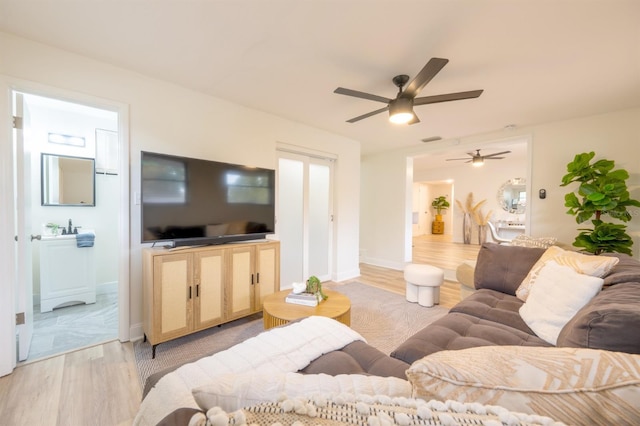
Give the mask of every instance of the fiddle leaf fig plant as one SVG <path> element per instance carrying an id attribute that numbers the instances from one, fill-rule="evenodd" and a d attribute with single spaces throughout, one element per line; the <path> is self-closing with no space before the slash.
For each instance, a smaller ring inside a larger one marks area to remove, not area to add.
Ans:
<path id="1" fill-rule="evenodd" d="M 626 225 L 606 222 L 602 219 L 608 217 L 627 223 L 632 217 L 627 208 L 632 207 L 640 207 L 640 201 L 631 199 L 626 183 L 630 173 L 623 169 L 614 169 L 616 162 L 609 160 L 600 160 L 590 163 L 595 156 L 594 152 L 576 154 L 573 161 L 567 164 L 567 174 L 563 176 L 561 186 L 566 186 L 574 182 L 580 183 L 578 189 L 565 195 L 565 206 L 569 208 L 567 213 L 575 216 L 578 225 L 591 219 L 593 228 L 580 228 L 573 245 L 596 255 L 605 252 L 617 252 L 631 255 L 632 239 L 626 232 Z"/>
<path id="2" fill-rule="evenodd" d="M 432 202 L 431 206 L 435 208 L 438 215 L 442 214 L 442 210 L 443 211 L 447 210 L 450 206 L 450 203 L 447 201 L 445 196 L 440 196 L 435 198 Z"/>

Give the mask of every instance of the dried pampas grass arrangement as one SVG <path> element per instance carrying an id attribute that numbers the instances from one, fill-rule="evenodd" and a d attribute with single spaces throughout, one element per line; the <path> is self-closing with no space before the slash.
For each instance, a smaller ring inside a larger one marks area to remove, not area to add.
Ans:
<path id="1" fill-rule="evenodd" d="M 474 193 L 470 192 L 467 197 L 464 206 L 460 201 L 456 199 L 456 203 L 460 210 L 465 214 L 470 214 L 478 225 L 486 225 L 490 218 L 492 213 L 492 210 L 485 216 L 482 212 L 481 208 L 486 201 L 487 200 L 482 200 L 475 204 L 474 205 L 473 194 Z"/>

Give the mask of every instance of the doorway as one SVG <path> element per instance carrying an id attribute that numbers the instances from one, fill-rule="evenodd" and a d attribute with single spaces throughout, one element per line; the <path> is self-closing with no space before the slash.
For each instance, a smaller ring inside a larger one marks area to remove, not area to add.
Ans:
<path id="1" fill-rule="evenodd" d="M 330 280 L 332 267 L 333 213 L 333 159 L 278 150 L 278 196 L 277 233 L 281 242 L 281 287 L 291 288 L 293 282 L 303 282 L 311 276 L 316 276 L 322 281 Z"/>
<path id="2" fill-rule="evenodd" d="M 122 228 L 122 174 L 120 170 L 120 117 L 116 111 L 29 93 L 14 91 L 14 116 L 22 117 L 15 139 L 15 184 L 17 195 L 17 235 L 26 237 L 18 240 L 18 288 L 16 292 L 16 312 L 23 313 L 24 322 L 17 330 L 17 360 L 28 362 L 111 340 L 121 337 L 119 294 L 121 272 L 119 232 Z M 91 243 L 79 243 L 91 234 Z"/>

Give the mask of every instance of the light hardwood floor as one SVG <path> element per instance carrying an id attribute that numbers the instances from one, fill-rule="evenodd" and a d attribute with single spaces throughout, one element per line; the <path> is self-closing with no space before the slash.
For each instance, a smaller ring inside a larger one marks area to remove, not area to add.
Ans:
<path id="1" fill-rule="evenodd" d="M 469 245 L 451 242 L 451 237 L 446 235 L 425 235 L 413 238 L 413 245 L 412 262 L 436 266 L 445 270 L 445 282 L 440 289 L 440 305 L 445 307 L 450 308 L 460 301 L 460 293 L 459 284 L 453 280 L 455 276 L 455 270 L 464 260 L 476 260 L 480 245 Z M 403 277 L 403 271 L 384 268 L 360 263 L 360 270 L 361 276 L 346 282 L 356 281 L 400 294 L 405 294 L 406 284 Z"/>
<path id="2" fill-rule="evenodd" d="M 15 425 L 25 425 L 30 424 L 60 426 L 65 425 L 94 425 L 99 426 L 130 425 L 140 404 L 141 391 L 131 342 L 123 344 L 114 341 L 108 343 L 20 366 L 11 375 L 0 378 L 0 424 Z M 476 258 L 480 246 L 451 243 L 447 236 L 428 236 L 413 238 L 413 262 L 429 264 L 443 268 L 450 274 L 464 260 Z M 361 264 L 361 277 L 353 280 L 402 294 L 406 291 L 402 271 Z M 446 281 L 441 288 L 440 306 L 451 307 L 460 300 L 458 283 Z"/>
<path id="3" fill-rule="evenodd" d="M 105 344 L 99 345 L 17 367 L 11 375 L 0 378 L 0 425 L 98 425 L 102 426 L 131 425 L 142 396 L 131 343 L 122 344 L 116 340 Z"/>

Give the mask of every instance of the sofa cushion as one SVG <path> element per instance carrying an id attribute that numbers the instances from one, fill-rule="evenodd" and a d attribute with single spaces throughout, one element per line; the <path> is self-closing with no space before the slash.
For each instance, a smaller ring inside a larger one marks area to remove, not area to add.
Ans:
<path id="1" fill-rule="evenodd" d="M 602 289 L 603 279 L 578 273 L 571 267 L 559 264 L 552 260 L 545 263 L 537 275 L 535 284 L 531 289 L 529 296 L 519 311 L 522 318 L 535 334 L 555 346 L 559 334 L 562 329 L 576 314 L 584 306 Z"/>
<path id="2" fill-rule="evenodd" d="M 444 351 L 433 354 L 415 362 L 406 373 L 413 387 L 413 396 L 427 400 L 434 399 L 499 405 L 513 411 L 544 415 L 572 425 L 603 425 L 640 424 L 640 356 L 628 354 L 588 349 L 543 347 L 532 348 L 487 346 L 458 351 Z"/>
<path id="3" fill-rule="evenodd" d="M 406 379 L 405 372 L 410 365 L 397 359 L 391 358 L 379 350 L 362 341 L 356 341 L 339 350 L 329 352 L 314 360 L 299 373 L 308 374 L 317 374 L 322 373 L 330 375 L 349 374 L 369 374 L 384 377 L 394 377 Z"/>
<path id="4" fill-rule="evenodd" d="M 391 357 L 398 359 L 410 364 L 430 354 L 445 350 L 455 350 L 471 348 L 479 346 L 505 345 L 522 346 L 551 346 L 547 342 L 534 335 L 494 321 L 482 319 L 465 313 L 451 312 L 444 317 L 434 322 L 409 338 L 391 353 Z"/>
<path id="5" fill-rule="evenodd" d="M 524 321 L 519 314 L 519 309 L 524 303 L 514 296 L 488 289 L 481 289 L 476 291 L 450 309 L 450 312 L 455 312 L 467 314 L 482 319 L 504 324 L 522 331 L 529 334 L 535 334 Z"/>
<path id="6" fill-rule="evenodd" d="M 516 290 L 522 281 L 527 275 L 531 268 L 545 251 L 545 249 L 540 248 L 509 246 L 492 243 L 484 243 L 479 250 L 474 277 L 474 284 L 476 289 L 490 289 L 511 295 L 515 295 Z"/>
<path id="7" fill-rule="evenodd" d="M 640 292 L 640 282 L 627 282 L 606 287 L 571 319 L 560 332 L 557 342 L 557 346 L 581 347 L 601 349 L 631 353 L 640 355 Z"/>
<path id="8" fill-rule="evenodd" d="M 548 248 L 531 269 L 518 287 L 515 294 L 521 300 L 526 301 L 532 286 L 534 286 L 538 275 L 540 271 L 548 261 L 552 260 L 561 265 L 569 266 L 579 273 L 596 277 L 605 277 L 619 261 L 619 258 L 608 256 L 599 256 L 584 254 L 573 251 L 565 250 L 557 246 L 553 246 Z"/>
<path id="9" fill-rule="evenodd" d="M 619 259 L 618 263 L 613 268 L 609 273 L 604 276 L 604 285 L 605 287 L 627 282 L 633 282 L 640 283 L 640 261 L 637 260 L 626 254 L 614 253 L 606 253 L 599 256 L 604 256 L 615 257 Z"/>

